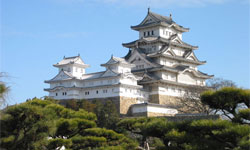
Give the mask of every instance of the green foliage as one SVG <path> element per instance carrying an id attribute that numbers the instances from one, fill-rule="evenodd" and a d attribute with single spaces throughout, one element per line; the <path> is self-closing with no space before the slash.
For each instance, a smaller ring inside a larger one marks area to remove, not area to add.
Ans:
<path id="1" fill-rule="evenodd" d="M 95 114 L 97 118 L 97 126 L 102 128 L 104 127 L 110 129 L 114 129 L 116 128 L 116 124 L 119 120 L 119 114 L 114 103 L 113 102 L 108 100 L 103 103 L 97 100 L 92 101 L 92 102 L 85 100 L 81 100 L 77 101 L 75 100 L 71 100 L 66 102 L 66 108 L 69 108 L 75 110 L 79 110 L 83 109 L 88 112 L 91 112 Z"/>
<path id="2" fill-rule="evenodd" d="M 94 113 L 96 114 L 97 118 L 97 126 L 100 127 L 104 127 L 110 129 L 114 129 L 116 128 L 116 124 L 119 120 L 119 115 L 117 111 L 116 107 L 114 103 L 110 101 L 106 101 L 103 105 L 101 102 L 96 101 L 95 103 L 96 107 L 95 106 Z"/>
<path id="3" fill-rule="evenodd" d="M 215 149 L 213 150 L 230 149 L 245 149 L 249 144 L 249 136 L 250 126 L 246 125 L 237 124 L 226 120 L 200 120 L 192 121 L 174 122 L 170 122 L 163 118 L 134 118 L 130 119 L 123 119 L 117 124 L 121 127 L 133 133 L 139 134 L 145 138 L 141 140 L 149 139 L 155 137 L 161 139 L 165 146 L 158 146 L 162 149 L 179 150 L 177 149 L 194 150 L 208 150 Z M 151 145 L 155 145 L 154 141 L 151 141 Z M 142 144 L 144 141 L 138 141 Z M 160 143 L 162 141 L 157 141 Z"/>
<path id="4" fill-rule="evenodd" d="M 46 110 L 38 106 L 29 104 L 30 103 L 19 104 L 21 105 L 12 106 L 10 107 L 3 112 L 4 113 L 2 118 L 1 119 L 1 143 L 4 147 L 8 147 L 8 149 L 36 149 L 47 142 L 46 141 L 47 136 L 53 132 L 53 125 L 54 121 L 52 120 L 52 116 L 49 115 Z M 8 142 L 5 141 L 7 140 Z"/>
<path id="5" fill-rule="evenodd" d="M 238 116 L 237 109 L 240 103 L 241 104 L 245 104 L 249 109 L 250 95 L 250 90 L 246 90 L 238 88 L 231 87 L 227 87 L 223 88 L 219 89 L 221 90 L 213 91 L 207 91 L 201 94 L 201 101 L 206 104 L 209 105 L 210 108 L 218 110 L 221 110 L 225 116 L 226 116 L 230 119 L 236 122 L 238 122 L 242 121 L 242 120 L 238 118 L 245 115 L 241 114 L 241 116 Z M 246 113 L 248 112 L 243 112 Z"/>
<path id="6" fill-rule="evenodd" d="M 70 148 L 72 145 L 72 140 L 68 139 L 56 138 L 55 139 L 51 139 L 48 141 L 49 143 L 47 147 L 49 150 L 55 149 L 59 147 L 61 148 L 61 147 L 65 146 L 66 148 Z"/>
<path id="7" fill-rule="evenodd" d="M 239 110 L 238 118 L 248 120 L 250 120 L 250 108 L 246 109 Z"/>
<path id="8" fill-rule="evenodd" d="M 105 148 L 110 149 L 117 147 L 120 147 L 120 149 L 134 149 L 138 145 L 133 141 L 124 136 L 113 131 L 101 128 L 96 128 L 96 118 L 95 114 L 87 112 L 87 111 L 80 109 L 77 111 L 70 109 L 64 107 L 55 103 L 57 101 L 49 100 L 41 100 L 34 98 L 33 100 L 29 100 L 25 103 L 13 106 L 7 108 L 1 112 L 1 130 L 0 134 L 1 148 L 5 148 L 11 150 L 19 149 L 20 150 L 26 150 L 55 149 L 64 146 L 68 149 L 76 150 L 81 149 L 101 149 Z"/>

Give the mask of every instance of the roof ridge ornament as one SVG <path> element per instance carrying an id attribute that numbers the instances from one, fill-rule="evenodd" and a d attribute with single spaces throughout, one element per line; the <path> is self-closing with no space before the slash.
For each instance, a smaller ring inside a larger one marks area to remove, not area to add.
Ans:
<path id="1" fill-rule="evenodd" d="M 172 21 L 172 13 L 170 13 L 170 18 Z"/>

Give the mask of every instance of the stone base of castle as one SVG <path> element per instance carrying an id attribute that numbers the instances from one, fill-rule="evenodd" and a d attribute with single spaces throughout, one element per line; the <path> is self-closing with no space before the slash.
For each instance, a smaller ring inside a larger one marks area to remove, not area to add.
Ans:
<path id="1" fill-rule="evenodd" d="M 172 108 L 174 108 L 178 110 L 180 114 L 181 113 L 183 112 L 188 113 L 199 113 L 197 112 L 190 112 L 187 108 L 183 106 L 182 102 L 179 97 L 170 96 L 157 94 L 153 94 L 155 95 L 150 95 L 150 99 L 149 101 L 150 103 L 154 103 L 168 106 Z"/>
<path id="2" fill-rule="evenodd" d="M 122 116 L 145 116 L 149 117 L 158 116 L 173 116 L 173 114 L 160 113 L 154 112 L 148 112 L 132 113 L 132 109 L 131 111 L 133 105 L 138 104 L 138 100 L 135 98 L 131 98 L 122 96 L 120 96 L 115 97 L 99 98 L 89 99 L 85 99 L 91 102 L 96 100 L 101 102 L 104 103 L 109 100 L 110 101 L 114 103 L 117 109 L 118 113 Z M 171 96 L 156 94 L 153 95 L 150 95 L 149 100 L 148 102 L 150 103 L 163 105 L 169 108 L 175 109 L 178 110 L 178 114 L 181 114 L 181 112 L 194 113 L 198 113 L 196 112 L 188 112 L 181 104 L 180 98 Z M 64 105 L 66 104 L 68 100 L 60 100 L 60 103 Z"/>

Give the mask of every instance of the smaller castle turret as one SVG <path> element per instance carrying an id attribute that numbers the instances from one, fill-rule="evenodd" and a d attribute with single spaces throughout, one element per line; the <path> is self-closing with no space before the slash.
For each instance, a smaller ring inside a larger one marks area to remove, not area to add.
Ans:
<path id="1" fill-rule="evenodd" d="M 74 77 L 79 78 L 77 79 L 81 79 L 82 77 L 85 73 L 86 71 L 84 70 L 90 66 L 86 64 L 85 64 L 81 58 L 79 54 L 78 56 L 68 57 L 66 57 L 64 56 L 63 60 L 62 60 L 56 64 L 53 65 L 53 66 L 58 68 L 59 70 L 59 72 L 64 71 L 68 73 Z"/>

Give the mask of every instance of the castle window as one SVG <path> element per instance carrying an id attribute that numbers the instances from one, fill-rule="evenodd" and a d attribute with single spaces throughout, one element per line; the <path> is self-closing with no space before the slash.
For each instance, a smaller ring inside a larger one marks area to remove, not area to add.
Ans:
<path id="1" fill-rule="evenodd" d="M 148 36 L 150 36 L 150 31 L 148 31 Z"/>
<path id="2" fill-rule="evenodd" d="M 56 93 L 56 96 L 58 96 L 58 93 Z"/>
<path id="3" fill-rule="evenodd" d="M 151 34 L 154 35 L 154 32 L 153 29 Z"/>
<path id="4" fill-rule="evenodd" d="M 85 95 L 89 95 L 89 91 L 87 91 L 86 90 Z"/>
<path id="5" fill-rule="evenodd" d="M 157 50 L 156 49 L 156 46 L 154 46 L 156 45 L 152 46 L 153 51 Z"/>
<path id="6" fill-rule="evenodd" d="M 67 92 L 65 92 L 65 95 L 67 95 Z"/>
<path id="7" fill-rule="evenodd" d="M 98 90 L 97 89 L 96 94 L 98 94 Z"/>
<path id="8" fill-rule="evenodd" d="M 107 93 L 107 89 L 105 89 L 104 88 L 103 93 Z"/>
<path id="9" fill-rule="evenodd" d="M 62 92 L 62 95 L 64 95 L 64 92 Z"/>
<path id="10" fill-rule="evenodd" d="M 146 36 L 146 32 L 144 32 L 144 36 Z"/>

